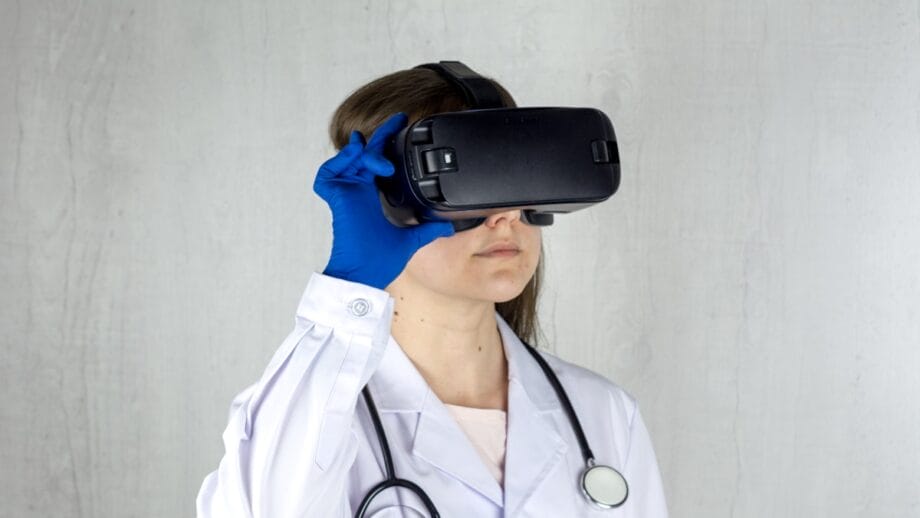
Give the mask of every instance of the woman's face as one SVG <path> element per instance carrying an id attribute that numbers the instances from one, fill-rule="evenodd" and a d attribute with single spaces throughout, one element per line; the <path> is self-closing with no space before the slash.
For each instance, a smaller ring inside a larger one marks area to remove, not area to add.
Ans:
<path id="1" fill-rule="evenodd" d="M 522 292 L 537 268 L 541 246 L 541 227 L 531 225 L 522 220 L 520 210 L 511 210 L 489 216 L 481 225 L 446 237 L 439 238 L 418 250 L 412 257 L 400 276 L 407 276 L 407 280 L 444 295 L 497 303 L 511 300 Z M 501 250 L 489 253 L 497 248 Z"/>

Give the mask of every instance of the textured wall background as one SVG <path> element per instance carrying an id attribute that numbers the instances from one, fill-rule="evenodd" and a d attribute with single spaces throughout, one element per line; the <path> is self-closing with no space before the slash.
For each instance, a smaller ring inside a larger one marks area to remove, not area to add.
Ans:
<path id="1" fill-rule="evenodd" d="M 920 186 L 920 6 L 917 1 L 667 0 L 535 2 L 416 2 L 0 1 L 0 432 L 0 515 L 12 517 L 190 517 L 199 484 L 221 457 L 220 437 L 231 396 L 255 379 L 292 324 L 297 301 L 311 271 L 324 266 L 331 240 L 327 210 L 310 189 L 314 170 L 331 151 L 324 130 L 333 108 L 355 87 L 386 72 L 437 59 L 457 58 L 505 83 L 523 105 L 589 105 L 605 109 L 618 128 L 625 180 L 613 202 L 564 218 L 545 231 L 549 287 L 541 309 L 548 348 L 611 377 L 638 397 L 655 440 L 673 517 L 917 517 L 920 513 Z"/>

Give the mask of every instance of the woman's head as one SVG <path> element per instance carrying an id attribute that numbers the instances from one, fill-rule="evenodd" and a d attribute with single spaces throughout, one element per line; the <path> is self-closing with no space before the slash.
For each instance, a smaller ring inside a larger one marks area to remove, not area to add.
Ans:
<path id="1" fill-rule="evenodd" d="M 491 216 L 481 225 L 446 238 L 440 238 L 418 250 L 401 275 L 442 294 L 495 302 L 497 310 L 522 339 L 535 342 L 537 328 L 536 307 L 542 275 L 542 252 L 540 228 L 531 226 L 520 219 L 520 211 L 508 211 Z M 436 113 L 465 110 L 470 108 L 461 94 L 435 71 L 427 69 L 410 69 L 389 74 L 364 85 L 349 96 L 336 110 L 330 123 L 329 134 L 337 150 L 348 144 L 350 133 L 356 129 L 367 136 L 394 113 L 403 112 L 409 116 L 409 124 Z M 519 249 L 517 254 L 499 254 L 486 258 L 480 253 L 491 246 L 508 244 Z M 507 107 L 516 106 L 513 98 L 503 87 L 493 80 Z"/>
<path id="2" fill-rule="evenodd" d="M 439 113 L 467 110 L 471 108 L 457 91 L 455 87 L 442 78 L 437 72 L 429 69 L 409 69 L 392 73 L 372 81 L 353 92 L 336 110 L 330 123 L 329 131 L 332 142 L 338 150 L 348 143 L 351 131 L 356 130 L 369 137 L 378 126 L 394 113 L 401 112 L 408 114 L 410 124 L 422 118 Z M 493 80 L 506 106 L 511 107 L 517 106 L 514 99 L 503 87 Z"/>

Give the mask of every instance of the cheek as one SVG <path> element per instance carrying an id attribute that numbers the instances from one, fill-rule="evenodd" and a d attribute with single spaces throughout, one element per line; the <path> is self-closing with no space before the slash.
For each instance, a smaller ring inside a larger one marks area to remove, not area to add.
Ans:
<path id="1" fill-rule="evenodd" d="M 534 271 L 540 258 L 540 254 L 542 247 L 542 231 L 541 227 L 529 227 L 527 234 L 527 246 L 529 257 L 528 264 Z"/>
<path id="2" fill-rule="evenodd" d="M 542 227 L 532 227 L 532 231 L 531 240 L 536 254 L 539 255 L 541 249 L 542 243 Z"/>
<path id="3" fill-rule="evenodd" d="M 450 237 L 437 239 L 417 251 L 412 257 L 406 268 L 410 272 L 415 276 L 429 282 L 440 283 L 446 282 L 457 273 L 466 268 L 464 262 L 468 255 L 467 250 L 469 246 L 460 239 L 458 234 Z"/>

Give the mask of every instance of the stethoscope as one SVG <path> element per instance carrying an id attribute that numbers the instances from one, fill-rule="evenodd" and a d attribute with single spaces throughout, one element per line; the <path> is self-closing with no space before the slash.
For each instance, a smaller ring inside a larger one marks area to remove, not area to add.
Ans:
<path id="1" fill-rule="evenodd" d="M 577 437 L 585 464 L 585 468 L 579 478 L 582 491 L 587 500 L 600 508 L 609 509 L 619 507 L 626 501 L 628 494 L 628 485 L 622 474 L 610 466 L 596 464 L 583 430 L 572 405 L 557 377 L 548 364 L 534 347 L 524 343 L 525 348 L 529 351 L 540 366 L 564 407 L 571 425 Z M 372 488 L 363 499 L 355 515 L 356 518 L 363 518 L 372 500 L 383 491 L 391 487 L 401 487 L 411 490 L 420 498 L 432 518 L 441 517 L 430 497 L 416 483 L 396 477 L 389 445 L 378 412 L 367 385 L 362 392 L 376 432 L 384 460 L 386 479 Z"/>

